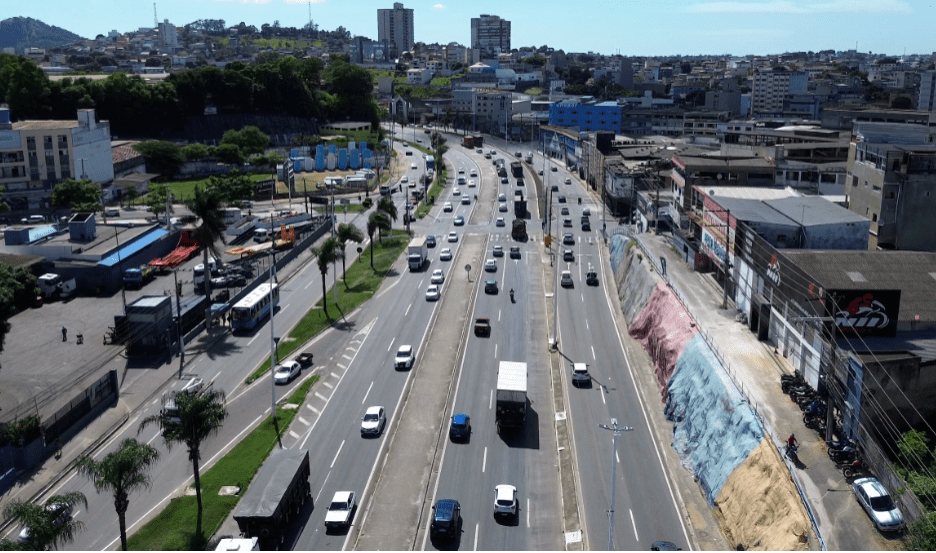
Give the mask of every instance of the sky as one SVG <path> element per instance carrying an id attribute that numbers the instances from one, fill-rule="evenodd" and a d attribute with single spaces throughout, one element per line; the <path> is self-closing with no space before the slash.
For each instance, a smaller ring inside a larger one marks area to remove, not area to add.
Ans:
<path id="1" fill-rule="evenodd" d="M 406 0 L 403 7 L 414 9 L 414 33 L 416 42 L 470 45 L 470 18 L 489 13 L 512 22 L 511 47 L 547 45 L 568 52 L 587 52 L 633 56 L 774 54 L 793 51 L 850 50 L 894 55 L 936 52 L 933 29 L 936 18 L 936 0 L 626 0 L 522 1 Z M 257 27 L 278 20 L 282 26 L 303 27 L 311 18 L 321 29 L 333 30 L 343 25 L 352 35 L 377 39 L 377 8 L 393 8 L 393 0 L 156 0 L 156 10 L 160 23 L 165 19 L 179 27 L 199 19 L 224 19 L 228 27 L 243 22 Z M 31 17 L 89 38 L 115 30 L 123 33 L 154 25 L 153 3 L 136 0 L 2 0 L 4 18 L 16 16 Z"/>

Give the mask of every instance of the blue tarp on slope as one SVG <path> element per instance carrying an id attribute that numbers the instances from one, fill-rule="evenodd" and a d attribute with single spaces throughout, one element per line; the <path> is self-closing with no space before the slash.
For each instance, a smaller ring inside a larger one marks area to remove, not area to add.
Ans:
<path id="1" fill-rule="evenodd" d="M 680 456 L 682 464 L 697 478 L 705 493 L 709 504 L 713 504 L 728 477 L 763 440 L 764 430 L 754 413 L 725 374 L 718 361 L 700 335 L 696 335 L 686 346 L 668 385 L 668 396 L 665 408 L 666 418 L 675 424 L 673 446 Z"/>

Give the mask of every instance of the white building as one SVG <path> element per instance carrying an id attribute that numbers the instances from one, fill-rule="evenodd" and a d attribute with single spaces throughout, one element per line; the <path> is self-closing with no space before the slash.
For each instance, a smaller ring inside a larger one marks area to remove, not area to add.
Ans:
<path id="1" fill-rule="evenodd" d="M 512 95 L 508 92 L 504 92 L 488 89 L 477 90 L 471 89 L 459 89 L 453 91 L 453 100 L 452 104 L 455 112 L 469 118 L 473 130 L 479 132 L 488 132 L 494 134 L 504 133 L 508 122 L 512 116 Z"/>
<path id="2" fill-rule="evenodd" d="M 932 70 L 928 70 L 921 73 L 921 77 L 920 90 L 917 109 L 921 111 L 936 111 L 936 71 Z"/>
<path id="3" fill-rule="evenodd" d="M 179 48 L 177 28 L 166 19 L 163 23 L 158 23 L 158 28 L 159 44 L 161 48 L 169 51 L 173 51 Z"/>
<path id="4" fill-rule="evenodd" d="M 404 52 L 413 50 L 414 43 L 414 24 L 413 9 L 405 9 L 403 3 L 395 2 L 393 9 L 378 9 L 378 42 L 385 42 L 391 45 L 392 57 L 398 57 Z"/>
<path id="5" fill-rule="evenodd" d="M 760 70 L 756 71 L 753 78 L 752 97 L 752 110 L 755 115 L 759 113 L 777 113 L 783 110 L 784 99 L 790 94 L 806 94 L 808 85 L 807 73 L 800 71 L 775 70 Z"/>
<path id="6" fill-rule="evenodd" d="M 481 50 L 483 54 L 491 55 L 510 51 L 511 27 L 511 22 L 502 19 L 495 15 L 482 14 L 479 18 L 471 18 L 471 48 Z"/>

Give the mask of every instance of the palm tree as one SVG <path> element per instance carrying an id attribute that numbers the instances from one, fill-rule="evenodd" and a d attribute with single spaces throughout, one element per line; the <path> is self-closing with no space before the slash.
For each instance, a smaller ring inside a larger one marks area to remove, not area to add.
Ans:
<path id="1" fill-rule="evenodd" d="M 223 215 L 221 210 L 223 206 L 223 198 L 216 188 L 208 188 L 196 187 L 193 198 L 187 203 L 187 208 L 202 222 L 194 231 L 194 235 L 203 249 L 203 261 L 205 270 L 204 289 L 210 303 L 210 288 L 209 251 L 215 259 L 220 259 L 220 252 L 215 243 L 219 238 L 225 244 Z M 206 324 L 210 324 L 210 319 L 206 316 Z"/>
<path id="2" fill-rule="evenodd" d="M 337 230 L 337 238 L 340 248 L 340 255 L 343 267 L 343 279 L 345 279 L 346 288 L 347 288 L 345 259 L 346 247 L 347 242 L 351 241 L 357 243 L 361 243 L 364 239 L 363 234 L 358 227 L 352 224 L 343 223 L 338 225 Z"/>
<path id="3" fill-rule="evenodd" d="M 373 251 L 374 247 L 373 236 L 375 232 L 380 231 L 380 237 L 382 240 L 382 231 L 391 228 L 390 220 L 386 213 L 379 211 L 374 211 L 369 217 L 367 223 L 367 233 L 371 243 L 370 248 L 370 263 L 373 270 Z"/>
<path id="4" fill-rule="evenodd" d="M 127 552 L 126 513 L 129 503 L 129 494 L 143 488 L 150 488 L 151 480 L 147 472 L 159 460 L 159 453 L 154 447 L 138 442 L 132 438 L 127 438 L 121 444 L 118 450 L 109 454 L 99 463 L 88 456 L 79 459 L 75 466 L 78 471 L 90 478 L 98 492 L 107 491 L 113 492 L 115 509 L 117 513 L 122 549 Z"/>
<path id="5" fill-rule="evenodd" d="M 398 211 L 391 196 L 383 196 L 378 202 L 377 207 L 377 211 L 385 213 L 391 221 L 396 222 L 398 215 Z M 389 232 L 392 238 L 392 225 Z"/>
<path id="6" fill-rule="evenodd" d="M 322 244 L 320 248 L 313 248 L 312 252 L 317 258 L 317 264 L 322 276 L 323 292 L 323 296 L 322 300 L 324 312 L 327 318 L 330 318 L 327 309 L 327 288 L 326 277 L 329 265 L 335 263 L 339 257 L 340 245 L 337 238 L 333 237 L 328 237 Z"/>
<path id="7" fill-rule="evenodd" d="M 72 492 L 50 497 L 43 505 L 28 502 L 17 499 L 12 500 L 3 510 L 4 517 L 15 521 L 29 529 L 29 549 L 40 550 L 45 550 L 52 546 L 56 547 L 63 546 L 74 539 L 78 532 L 82 531 L 85 526 L 82 522 L 73 520 L 70 515 L 74 506 L 80 503 L 87 507 L 87 498 L 80 492 Z"/>
<path id="8" fill-rule="evenodd" d="M 184 443 L 188 450 L 189 459 L 192 463 L 197 504 L 196 539 L 202 538 L 202 504 L 199 465 L 201 444 L 209 437 L 218 433 L 228 413 L 225 407 L 225 393 L 219 389 L 211 388 L 197 395 L 182 393 L 175 394 L 177 413 L 171 420 L 158 414 L 147 417 L 139 424 L 138 433 L 148 426 L 154 424 L 160 429 L 164 442 L 169 450 L 174 443 Z"/>

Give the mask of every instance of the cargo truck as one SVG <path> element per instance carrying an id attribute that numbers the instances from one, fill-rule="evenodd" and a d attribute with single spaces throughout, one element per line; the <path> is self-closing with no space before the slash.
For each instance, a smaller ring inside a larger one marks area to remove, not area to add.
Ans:
<path id="1" fill-rule="evenodd" d="M 308 451 L 295 449 L 277 449 L 272 452 L 248 487 L 247 492 L 239 502 L 233 516 L 244 538 L 258 538 L 268 546 L 273 546 L 283 542 L 287 525 L 292 518 L 296 518 L 307 498 L 312 499 L 309 481 L 310 467 Z"/>
<path id="2" fill-rule="evenodd" d="M 520 161 L 515 161 L 510 164 L 511 172 L 514 177 L 522 178 L 523 175 L 522 164 Z"/>
<path id="3" fill-rule="evenodd" d="M 527 215 L 527 201 L 521 198 L 519 199 L 515 199 L 514 204 L 514 213 L 517 218 L 525 218 Z"/>
<path id="4" fill-rule="evenodd" d="M 513 428 L 522 427 L 524 422 L 527 404 L 527 362 L 501 361 L 498 368 L 496 394 L 495 400 L 496 404 L 495 419 L 498 432 L 505 428 Z"/>
<path id="5" fill-rule="evenodd" d="M 147 265 L 143 265 L 138 268 L 129 268 L 124 271 L 123 282 L 125 288 L 133 288 L 140 289 L 147 283 L 151 281 L 155 278 L 155 269 Z"/>
<path id="6" fill-rule="evenodd" d="M 423 267 L 428 255 L 428 249 L 426 239 L 425 237 L 415 237 L 408 247 L 407 252 L 408 265 L 411 271 L 418 271 Z"/>

